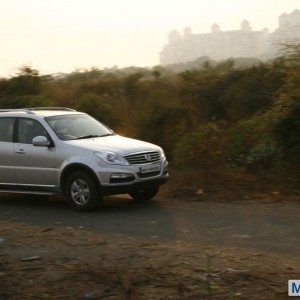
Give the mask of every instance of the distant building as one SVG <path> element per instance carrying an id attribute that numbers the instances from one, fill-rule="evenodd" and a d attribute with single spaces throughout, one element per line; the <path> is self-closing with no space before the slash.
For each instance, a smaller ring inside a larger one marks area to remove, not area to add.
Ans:
<path id="1" fill-rule="evenodd" d="M 168 44 L 166 44 L 160 54 L 160 61 L 161 65 L 165 65 L 183 62 L 191 61 L 203 56 L 207 56 L 215 60 L 220 60 L 232 57 L 251 57 L 264 58 L 274 56 L 279 47 L 272 45 L 290 41 L 300 41 L 300 11 L 296 10 L 289 14 L 284 14 L 279 17 L 279 28 L 270 34 L 267 28 L 257 31 L 253 31 L 247 20 L 242 21 L 240 30 L 222 31 L 218 24 L 212 24 L 211 33 L 193 34 L 191 28 L 186 27 L 181 36 L 178 31 L 172 31 L 168 36 Z"/>
<path id="2" fill-rule="evenodd" d="M 274 56 L 276 55 L 282 46 L 280 45 L 289 43 L 300 42 L 300 10 L 296 9 L 290 14 L 283 13 L 279 18 L 279 28 L 274 31 L 269 37 L 267 51 L 269 55 Z"/>

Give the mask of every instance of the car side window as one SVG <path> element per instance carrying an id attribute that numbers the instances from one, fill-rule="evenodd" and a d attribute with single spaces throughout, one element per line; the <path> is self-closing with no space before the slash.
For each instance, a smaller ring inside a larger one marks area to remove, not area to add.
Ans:
<path id="1" fill-rule="evenodd" d="M 0 142 L 12 142 L 13 140 L 13 131 L 15 118 L 8 118 L 4 117 L 6 118 L 0 118 Z"/>
<path id="2" fill-rule="evenodd" d="M 48 138 L 48 135 L 46 131 L 41 124 L 37 121 L 32 119 L 21 118 L 19 119 L 18 128 L 18 143 L 31 144 L 34 137 L 40 136 L 44 136 Z"/>

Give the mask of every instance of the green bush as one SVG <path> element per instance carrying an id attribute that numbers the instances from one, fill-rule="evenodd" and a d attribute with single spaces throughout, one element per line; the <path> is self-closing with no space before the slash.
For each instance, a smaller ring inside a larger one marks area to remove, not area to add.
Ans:
<path id="1" fill-rule="evenodd" d="M 220 163 L 220 160 L 223 156 L 224 132 L 218 125 L 218 124 L 210 122 L 203 125 L 199 127 L 197 131 L 192 133 L 188 133 L 182 137 L 180 141 L 176 144 L 174 152 L 174 162 L 179 166 L 194 167 L 206 169 L 212 165 Z"/>

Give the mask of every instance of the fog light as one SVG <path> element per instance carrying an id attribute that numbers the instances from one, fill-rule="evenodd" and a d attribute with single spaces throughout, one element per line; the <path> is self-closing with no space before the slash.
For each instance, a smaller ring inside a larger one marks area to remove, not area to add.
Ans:
<path id="1" fill-rule="evenodd" d="M 134 181 L 135 178 L 133 174 L 129 173 L 113 173 L 110 178 L 110 183 L 116 183 L 129 182 Z"/>
<path id="2" fill-rule="evenodd" d="M 113 173 L 111 176 L 112 179 L 122 179 L 126 178 L 134 176 L 132 175 L 134 174 L 126 173 Z"/>

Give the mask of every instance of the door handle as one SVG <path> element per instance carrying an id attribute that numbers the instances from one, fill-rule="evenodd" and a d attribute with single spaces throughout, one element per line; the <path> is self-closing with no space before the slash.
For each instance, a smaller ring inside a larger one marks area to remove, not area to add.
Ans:
<path id="1" fill-rule="evenodd" d="M 16 151 L 16 153 L 21 154 L 25 154 L 26 153 L 24 149 L 20 149 Z"/>

